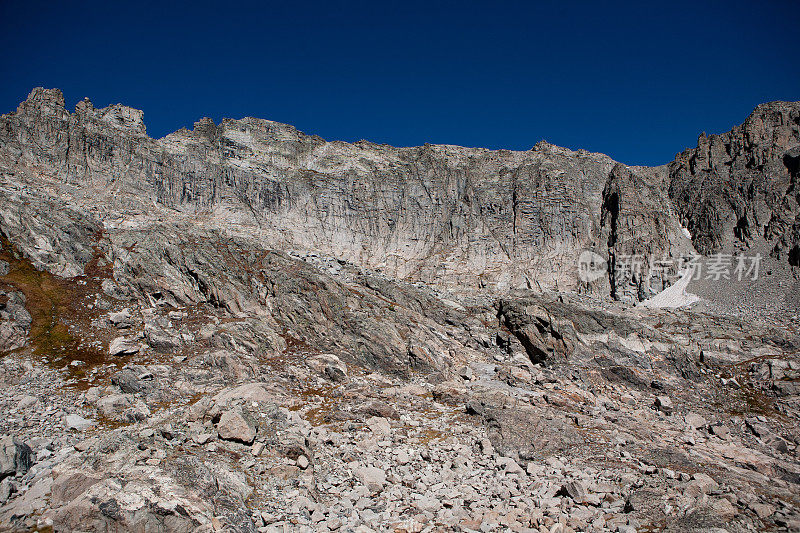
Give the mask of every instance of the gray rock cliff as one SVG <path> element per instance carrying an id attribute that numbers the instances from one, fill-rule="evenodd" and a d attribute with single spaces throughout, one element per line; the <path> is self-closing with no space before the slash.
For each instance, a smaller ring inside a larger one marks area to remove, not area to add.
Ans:
<path id="1" fill-rule="evenodd" d="M 198 121 L 192 131 L 183 129 L 160 139 L 147 138 L 141 112 L 121 105 L 96 110 L 87 99 L 78 104 L 74 113 L 66 112 L 60 90 L 35 89 L 15 112 L 0 118 L 0 174 L 16 187 L 49 187 L 55 197 L 86 209 L 105 225 L 150 217 L 155 203 L 172 215 L 242 233 L 268 247 L 315 251 L 382 271 L 396 278 L 470 288 L 574 289 L 577 285 L 576 260 L 581 250 L 601 246 L 603 191 L 615 162 L 605 155 L 564 149 L 541 142 L 527 152 L 426 145 L 407 149 L 369 143 L 326 142 L 283 124 L 257 119 L 225 120 L 217 126 L 209 118 Z M 658 226 L 662 210 L 651 202 L 638 216 L 637 224 L 669 232 L 668 241 L 680 241 L 675 224 Z M 650 251 L 659 255 L 670 251 L 665 242 Z M 632 174 L 615 179 L 634 187 Z M 658 190 L 662 172 L 649 185 Z"/>

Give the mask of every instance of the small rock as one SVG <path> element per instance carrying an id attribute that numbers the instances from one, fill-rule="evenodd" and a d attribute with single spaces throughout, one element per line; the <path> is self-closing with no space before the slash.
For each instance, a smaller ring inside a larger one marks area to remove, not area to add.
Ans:
<path id="1" fill-rule="evenodd" d="M 690 412 L 684 416 L 684 420 L 687 426 L 695 429 L 699 429 L 705 426 L 708 422 L 702 416 L 696 413 Z"/>
<path id="2" fill-rule="evenodd" d="M 771 505 L 762 503 L 751 503 L 748 507 L 762 520 L 771 516 L 775 513 L 775 507 Z"/>
<path id="3" fill-rule="evenodd" d="M 9 478 L 4 478 L 0 483 L 0 506 L 4 505 L 10 497 L 12 492 L 12 484 Z"/>
<path id="4" fill-rule="evenodd" d="M 111 341 L 109 348 L 109 354 L 113 356 L 121 356 L 130 355 L 140 352 L 141 346 L 135 339 L 131 339 L 124 337 L 118 337 Z"/>
<path id="5" fill-rule="evenodd" d="M 78 442 L 73 447 L 78 451 L 82 452 L 87 450 L 93 446 L 94 444 L 98 442 L 98 437 L 90 437 L 90 438 L 82 440 Z"/>
<path id="6" fill-rule="evenodd" d="M 213 437 L 214 436 L 210 433 L 201 433 L 194 436 L 193 436 L 192 440 L 196 443 L 200 445 L 203 445 L 210 441 Z"/>
<path id="7" fill-rule="evenodd" d="M 132 315 L 129 309 L 125 307 L 122 311 L 109 313 L 107 316 L 110 323 L 115 327 L 119 329 L 123 329 L 130 328 L 133 324 L 132 319 Z"/>
<path id="8" fill-rule="evenodd" d="M 38 398 L 34 396 L 26 395 L 17 403 L 17 409 L 22 410 L 35 406 L 38 402 Z"/>
<path id="9" fill-rule="evenodd" d="M 104 416 L 110 418 L 117 418 L 120 414 L 133 405 L 132 396 L 124 394 L 110 394 L 101 398 L 97 401 L 98 411 Z"/>
<path id="10" fill-rule="evenodd" d="M 575 481 L 571 481 L 564 484 L 558 494 L 569 497 L 577 503 L 583 503 L 586 499 L 586 490 L 582 483 Z"/>
<path id="11" fill-rule="evenodd" d="M 715 480 L 706 474 L 702 473 L 697 473 L 692 475 L 692 480 L 687 484 L 684 492 L 688 495 L 695 497 L 703 494 L 707 494 L 712 491 L 716 490 L 720 487 Z"/>
<path id="12" fill-rule="evenodd" d="M 391 427 L 389 422 L 386 418 L 380 417 L 372 417 L 367 419 L 366 423 L 372 432 L 381 435 L 388 435 L 391 431 Z"/>
<path id="13" fill-rule="evenodd" d="M 762 439 L 765 439 L 772 434 L 767 425 L 763 423 L 764 421 L 757 418 L 752 417 L 745 419 L 745 423 L 748 429 L 756 436 Z"/>
<path id="14" fill-rule="evenodd" d="M 716 499 L 711 502 L 709 506 L 714 515 L 724 519 L 729 519 L 733 517 L 737 514 L 736 508 L 732 505 L 730 501 L 724 498 Z"/>
<path id="15" fill-rule="evenodd" d="M 309 358 L 305 361 L 313 370 L 330 380 L 336 383 L 346 381 L 347 377 L 347 369 L 343 362 L 336 356 L 332 354 L 320 354 Z"/>
<path id="16" fill-rule="evenodd" d="M 413 506 L 420 511 L 425 512 L 435 513 L 442 508 L 442 504 L 437 498 L 429 496 L 422 496 L 414 500 Z"/>
<path id="17" fill-rule="evenodd" d="M 658 396 L 655 401 L 655 407 L 660 411 L 668 415 L 670 415 L 673 411 L 673 405 L 671 399 L 667 396 Z"/>
<path id="18" fill-rule="evenodd" d="M 94 425 L 92 421 L 82 417 L 76 414 L 70 414 L 65 417 L 65 426 L 69 429 L 80 431 L 86 430 Z"/>
<path id="19" fill-rule="evenodd" d="M 256 436 L 256 426 L 251 416 L 242 409 L 238 407 L 227 411 L 222 414 L 217 425 L 217 430 L 220 438 L 224 440 L 231 440 L 241 442 L 245 444 L 252 444 Z"/>
<path id="20" fill-rule="evenodd" d="M 409 453 L 405 450 L 401 449 L 397 452 L 396 456 L 396 460 L 399 465 L 404 465 L 410 462 L 410 457 Z"/>
<path id="21" fill-rule="evenodd" d="M 386 483 L 386 476 L 383 470 L 379 469 L 379 468 L 367 466 L 368 467 L 361 467 L 356 469 L 354 473 L 356 477 L 370 492 L 375 493 L 382 491 Z"/>
<path id="22" fill-rule="evenodd" d="M 712 434 L 723 439 L 727 439 L 730 435 L 730 431 L 728 427 L 724 425 L 714 425 L 709 428 Z"/>
<path id="23" fill-rule="evenodd" d="M 182 340 L 179 334 L 171 330 L 165 329 L 153 324 L 147 324 L 145 328 L 145 337 L 148 345 L 159 352 L 170 353 L 180 348 L 182 344 Z"/>

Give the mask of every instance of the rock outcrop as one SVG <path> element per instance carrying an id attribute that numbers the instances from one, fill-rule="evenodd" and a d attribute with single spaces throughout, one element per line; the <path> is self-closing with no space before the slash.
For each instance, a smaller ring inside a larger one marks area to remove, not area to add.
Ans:
<path id="1" fill-rule="evenodd" d="M 682 231 L 663 186 L 665 182 L 662 169 L 641 169 L 638 173 L 621 164 L 617 164 L 610 173 L 603 192 L 603 202 L 601 208 L 601 244 L 608 247 L 600 254 L 607 258 L 608 278 L 603 280 L 601 294 L 607 294 L 616 299 L 635 302 L 645 300 L 663 290 L 675 281 L 683 258 L 688 258 L 694 251 Z"/>
<path id="2" fill-rule="evenodd" d="M 699 252 L 705 254 L 751 246 L 759 241 L 766 241 L 775 255 L 797 266 L 800 249 L 798 245 L 798 217 L 800 213 L 797 186 L 800 151 L 800 105 L 796 102 L 772 102 L 758 106 L 742 125 L 722 134 L 700 135 L 697 147 L 681 152 L 669 166 L 669 194 L 681 221 L 691 233 L 694 245 Z"/>

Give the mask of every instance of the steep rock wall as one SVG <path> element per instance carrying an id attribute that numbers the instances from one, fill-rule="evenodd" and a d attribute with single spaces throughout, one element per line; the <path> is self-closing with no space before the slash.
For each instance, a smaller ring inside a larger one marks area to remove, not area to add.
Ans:
<path id="1" fill-rule="evenodd" d="M 700 135 L 697 147 L 683 151 L 669 166 L 670 196 L 681 220 L 691 232 L 694 245 L 703 254 L 742 249 L 766 242 L 774 256 L 788 261 L 793 250 L 800 254 L 798 235 L 800 212 L 797 185 L 797 162 L 800 155 L 800 102 L 772 102 L 758 106 L 742 125 L 720 135 Z"/>
<path id="2" fill-rule="evenodd" d="M 798 104 L 774 103 L 759 106 L 743 125 L 722 136 L 701 137 L 698 148 L 686 151 L 667 167 L 627 169 L 604 155 L 565 149 L 541 142 L 527 152 L 434 145 L 400 148 L 366 142 L 328 142 L 287 125 L 253 118 L 198 121 L 192 130 L 183 129 L 158 140 L 147 136 L 142 112 L 119 104 L 96 110 L 89 100 L 79 102 L 74 113 L 66 112 L 61 91 L 36 88 L 15 112 L 0 117 L 0 177 L 11 192 L 35 187 L 108 227 L 129 227 L 174 219 L 216 228 L 276 249 L 313 251 L 374 269 L 396 278 L 453 286 L 466 290 L 520 288 L 570 290 L 578 288 L 577 257 L 588 248 L 612 261 L 621 254 L 643 254 L 645 263 L 692 249 L 680 226 L 690 229 L 695 247 L 702 252 L 715 251 L 731 235 L 744 242 L 755 232 L 774 242 L 774 253 L 799 262 L 796 181 L 797 170 Z M 642 279 L 612 277 L 580 290 L 636 301 L 652 294 L 642 290 Z M 607 212 L 614 193 L 622 203 L 614 225 Z M 672 275 L 657 279 L 656 287 L 670 283 Z"/>

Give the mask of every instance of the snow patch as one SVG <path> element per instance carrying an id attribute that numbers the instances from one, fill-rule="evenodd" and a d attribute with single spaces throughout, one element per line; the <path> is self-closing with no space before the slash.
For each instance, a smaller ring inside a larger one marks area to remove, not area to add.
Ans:
<path id="1" fill-rule="evenodd" d="M 686 269 L 679 280 L 659 293 L 648 299 L 643 301 L 639 305 L 650 308 L 677 308 L 691 305 L 699 301 L 699 297 L 686 291 L 694 273 L 694 269 Z"/>

